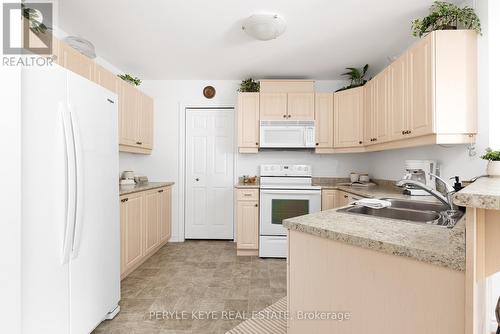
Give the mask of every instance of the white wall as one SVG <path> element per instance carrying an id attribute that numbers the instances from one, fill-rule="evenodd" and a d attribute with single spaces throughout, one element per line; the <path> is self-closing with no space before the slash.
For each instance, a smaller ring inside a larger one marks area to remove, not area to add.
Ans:
<path id="1" fill-rule="evenodd" d="M 145 81 L 140 88 L 155 99 L 155 134 L 153 155 L 147 156 L 124 153 L 120 153 L 120 170 L 132 170 L 141 175 L 147 175 L 151 181 L 171 181 L 176 182 L 173 192 L 173 240 L 179 240 L 179 229 L 184 205 L 182 189 L 178 189 L 183 175 L 179 165 L 181 158 L 180 146 L 182 133 L 181 126 L 183 107 L 188 106 L 236 106 L 237 98 L 237 90 L 240 81 L 220 81 L 172 80 L 158 81 Z M 368 171 L 365 157 L 359 154 L 339 155 L 317 155 L 307 152 L 288 152 L 261 152 L 255 155 L 247 155 L 237 154 L 237 168 L 235 172 L 236 176 L 247 174 L 258 174 L 258 165 L 268 163 L 307 163 L 312 165 L 314 174 L 318 176 L 346 176 L 350 170 L 356 166 L 364 167 L 362 171 Z M 333 91 L 342 86 L 345 82 L 339 81 L 316 81 L 316 89 L 319 92 Z M 217 93 L 214 99 L 208 100 L 202 96 L 202 90 L 207 84 L 216 87 Z"/>

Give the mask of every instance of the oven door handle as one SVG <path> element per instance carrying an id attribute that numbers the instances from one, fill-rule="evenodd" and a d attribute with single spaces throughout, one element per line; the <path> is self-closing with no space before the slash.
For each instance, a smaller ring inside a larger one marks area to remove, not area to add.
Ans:
<path id="1" fill-rule="evenodd" d="M 260 190 L 261 194 L 283 194 L 304 195 L 319 195 L 321 194 L 321 190 L 308 190 L 288 189 L 284 190 L 272 189 L 262 189 Z"/>

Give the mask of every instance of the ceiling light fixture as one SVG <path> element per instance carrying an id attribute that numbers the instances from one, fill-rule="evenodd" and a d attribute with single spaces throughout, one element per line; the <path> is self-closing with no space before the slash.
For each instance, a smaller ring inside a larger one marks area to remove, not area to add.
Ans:
<path id="1" fill-rule="evenodd" d="M 242 25 L 242 29 L 249 35 L 259 40 L 265 41 L 275 39 L 284 33 L 286 27 L 286 23 L 283 17 L 282 17 L 277 14 L 254 14 L 247 18 Z"/>

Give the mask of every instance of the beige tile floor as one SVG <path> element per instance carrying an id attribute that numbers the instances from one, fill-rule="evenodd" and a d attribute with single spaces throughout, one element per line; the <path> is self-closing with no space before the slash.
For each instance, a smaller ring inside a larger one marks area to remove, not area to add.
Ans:
<path id="1" fill-rule="evenodd" d="M 247 316 L 272 304 L 286 295 L 286 261 L 279 259 L 262 259 L 255 257 L 236 257 L 235 243 L 227 241 L 189 241 L 182 243 L 168 243 L 122 282 L 121 291 L 121 311 L 115 319 L 103 322 L 93 333 L 98 334 L 136 333 L 161 334 L 173 333 L 194 334 L 202 333 L 211 334 L 223 333 L 239 324 L 242 316 Z M 210 319 L 192 319 L 193 310 L 197 317 L 210 317 Z"/>

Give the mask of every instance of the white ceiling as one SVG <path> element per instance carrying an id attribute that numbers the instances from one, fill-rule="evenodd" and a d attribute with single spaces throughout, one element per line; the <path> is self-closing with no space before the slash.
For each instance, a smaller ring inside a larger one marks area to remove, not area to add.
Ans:
<path id="1" fill-rule="evenodd" d="M 411 19 L 424 15 L 433 0 L 250 0 L 162 0 L 62 0 L 59 9 L 59 27 L 71 35 L 79 35 L 92 41 L 96 47 L 97 54 L 114 65 L 144 79 L 241 79 L 251 76 L 255 78 L 281 78 L 285 77 L 325 79 L 338 79 L 346 66 L 360 66 L 369 63 L 375 72 L 388 65 L 387 57 L 397 55 L 414 41 L 410 31 Z M 277 12 L 287 20 L 287 31 L 276 40 L 264 42 L 251 39 L 241 29 L 241 21 L 252 14 L 261 12 Z"/>

